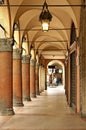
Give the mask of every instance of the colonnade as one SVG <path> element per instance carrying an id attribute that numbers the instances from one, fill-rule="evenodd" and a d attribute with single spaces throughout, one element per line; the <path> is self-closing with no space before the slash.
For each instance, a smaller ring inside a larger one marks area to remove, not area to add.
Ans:
<path id="1" fill-rule="evenodd" d="M 4 38 L 6 39 L 0 39 L 0 115 L 12 115 L 15 113 L 13 109 L 14 105 L 15 107 L 19 107 L 24 106 L 24 102 L 22 101 L 31 101 L 32 96 L 34 98 L 38 97 L 36 96 L 41 94 L 39 93 L 45 89 L 45 68 L 41 65 L 38 62 L 35 57 L 35 56 L 36 55 L 32 56 L 32 51 L 30 56 L 30 54 L 24 55 L 22 55 L 22 49 L 18 48 L 13 49 L 13 39 L 9 38 Z M 39 73 L 39 69 L 40 67 L 40 72 L 42 73 Z"/>

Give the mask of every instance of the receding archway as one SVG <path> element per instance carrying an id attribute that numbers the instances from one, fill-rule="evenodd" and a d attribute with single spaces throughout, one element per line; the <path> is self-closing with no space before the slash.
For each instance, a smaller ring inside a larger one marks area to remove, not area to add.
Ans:
<path id="1" fill-rule="evenodd" d="M 54 86 L 59 86 L 57 85 L 61 84 L 65 86 L 65 71 L 64 64 L 59 60 L 54 60 L 50 61 L 47 65 L 47 86 L 51 86 L 49 85 Z"/>

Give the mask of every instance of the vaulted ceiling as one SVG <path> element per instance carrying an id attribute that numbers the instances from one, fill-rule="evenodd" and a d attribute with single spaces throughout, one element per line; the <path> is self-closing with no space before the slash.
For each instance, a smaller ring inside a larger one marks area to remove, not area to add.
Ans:
<path id="1" fill-rule="evenodd" d="M 81 6 L 77 6 L 77 5 L 81 5 L 81 0 L 46 0 L 47 4 L 48 4 L 48 8 L 53 17 L 51 22 L 50 23 L 50 28 L 48 32 L 43 32 L 41 28 L 41 24 L 39 21 L 39 16 L 42 10 L 42 6 L 44 2 L 44 0 L 7 0 L 7 4 L 9 5 L 11 18 L 11 24 L 12 26 L 14 22 L 19 22 L 20 26 L 20 43 L 23 35 L 29 34 L 28 35 L 28 39 L 30 46 L 32 43 L 35 47 L 35 50 L 40 54 L 46 59 L 64 59 L 67 52 L 67 48 L 69 47 L 70 43 L 71 26 L 72 22 L 74 22 L 76 30 L 76 34 L 78 38 L 79 34 L 80 16 L 80 12 Z"/>

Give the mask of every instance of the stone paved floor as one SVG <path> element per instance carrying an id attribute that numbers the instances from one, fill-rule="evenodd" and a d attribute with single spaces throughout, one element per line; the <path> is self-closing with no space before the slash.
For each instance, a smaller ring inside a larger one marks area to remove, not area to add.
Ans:
<path id="1" fill-rule="evenodd" d="M 63 86 L 57 86 L 59 87 L 48 88 L 48 91 L 44 91 L 41 95 L 42 96 L 37 96 L 37 98 L 32 98 L 32 101 L 30 102 L 24 102 L 24 107 L 16 108 L 14 108 L 15 112 L 15 115 L 13 116 L 5 116 L 7 117 L 0 116 L 0 130 L 86 130 L 86 122 L 84 119 L 80 118 L 80 116 L 75 114 L 72 110 L 72 109 L 68 107 L 66 100 L 66 98 L 64 92 Z"/>

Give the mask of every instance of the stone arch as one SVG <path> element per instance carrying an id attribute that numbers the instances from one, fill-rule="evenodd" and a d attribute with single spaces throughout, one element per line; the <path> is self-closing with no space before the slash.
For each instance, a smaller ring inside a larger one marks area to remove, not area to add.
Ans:
<path id="1" fill-rule="evenodd" d="M 6 31 L 4 27 L 0 24 L 0 38 L 5 38 L 6 36 Z"/>
<path id="2" fill-rule="evenodd" d="M 65 68 L 64 63 L 60 60 L 51 60 L 47 63 L 47 67 L 49 65 L 59 64 L 62 68 L 63 72 L 63 77 L 62 75 L 63 80 L 63 84 L 65 88 Z"/>
<path id="3" fill-rule="evenodd" d="M 0 23 L 4 28 L 6 31 L 6 37 L 10 38 L 12 36 L 11 29 L 11 17 L 10 13 L 12 13 L 10 11 L 9 4 L 8 0 L 4 1 L 4 4 L 8 5 L 3 7 L 4 6 L 0 6 Z"/>

